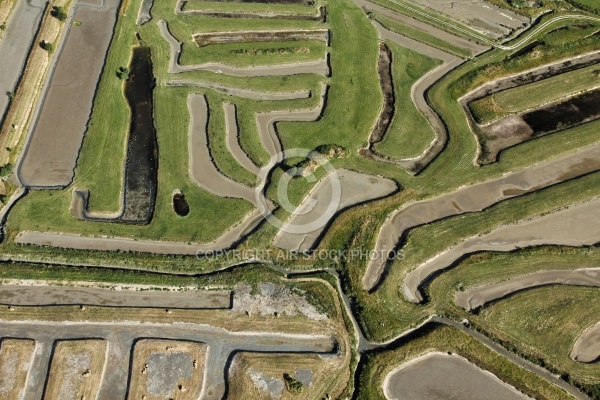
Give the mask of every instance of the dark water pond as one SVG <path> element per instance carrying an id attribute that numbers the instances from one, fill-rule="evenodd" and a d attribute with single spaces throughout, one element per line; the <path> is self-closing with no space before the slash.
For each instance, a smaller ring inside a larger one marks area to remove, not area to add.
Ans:
<path id="1" fill-rule="evenodd" d="M 551 132 L 568 128 L 600 117 L 600 90 L 596 90 L 571 99 L 567 101 L 522 115 L 524 120 L 536 134 Z"/>
<path id="2" fill-rule="evenodd" d="M 130 76 L 125 86 L 125 94 L 132 112 L 128 144 L 125 177 L 124 201 L 125 209 L 121 218 L 122 222 L 145 223 L 150 221 L 154 211 L 157 183 L 158 153 L 156 137 L 156 131 L 153 120 L 153 90 L 155 86 L 155 79 L 152 73 L 152 65 L 150 47 L 135 47 L 133 53 L 130 69 Z"/>
<path id="3" fill-rule="evenodd" d="M 189 205 L 186 200 L 184 195 L 181 193 L 177 193 L 173 195 L 173 207 L 175 212 L 180 216 L 184 216 L 188 215 L 190 210 Z"/>

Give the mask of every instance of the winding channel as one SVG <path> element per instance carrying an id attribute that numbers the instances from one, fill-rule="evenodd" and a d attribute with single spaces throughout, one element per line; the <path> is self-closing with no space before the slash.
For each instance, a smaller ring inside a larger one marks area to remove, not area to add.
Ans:
<path id="1" fill-rule="evenodd" d="M 465 187 L 437 197 L 416 202 L 407 205 L 391 213 L 380 228 L 375 247 L 375 253 L 383 256 L 370 261 L 363 278 L 363 289 L 371 291 L 378 285 L 386 269 L 390 267 L 392 261 L 386 256 L 399 248 L 408 231 L 413 228 L 446 218 L 467 213 L 480 212 L 493 205 L 511 198 L 534 192 L 547 187 L 564 182 L 600 170 L 600 142 L 587 148 L 550 161 L 544 162 L 515 172 L 509 173 L 495 179 Z"/>

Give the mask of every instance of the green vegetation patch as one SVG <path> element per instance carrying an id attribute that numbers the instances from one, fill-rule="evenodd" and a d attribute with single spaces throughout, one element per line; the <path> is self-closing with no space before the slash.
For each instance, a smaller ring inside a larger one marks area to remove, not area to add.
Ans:
<path id="1" fill-rule="evenodd" d="M 428 121 L 412 101 L 412 88 L 417 81 L 429 71 L 442 63 L 438 60 L 434 59 L 425 56 L 392 42 L 387 43 L 392 53 L 392 73 L 394 88 L 395 103 L 394 118 L 383 140 L 374 146 L 377 151 L 387 156 L 398 158 L 416 156 L 426 149 L 435 137 L 435 131 Z"/>

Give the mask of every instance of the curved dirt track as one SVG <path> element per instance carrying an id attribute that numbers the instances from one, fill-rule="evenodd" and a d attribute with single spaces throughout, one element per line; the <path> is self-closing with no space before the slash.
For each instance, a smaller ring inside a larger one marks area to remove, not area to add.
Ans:
<path id="1" fill-rule="evenodd" d="M 30 368 L 30 372 L 25 390 L 24 399 L 38 399 L 42 398 L 53 342 L 59 339 L 66 340 L 90 338 L 100 338 L 108 341 L 106 362 L 97 399 L 125 399 L 127 395 L 129 373 L 133 343 L 139 338 L 154 338 L 201 342 L 208 346 L 204 379 L 200 399 L 222 399 L 226 390 L 226 375 L 231 354 L 237 351 L 294 353 L 299 352 L 330 354 L 335 350 L 336 343 L 334 338 L 322 335 L 272 333 L 254 332 L 250 331 L 232 332 L 208 325 L 185 323 L 175 323 L 171 324 L 127 322 L 63 322 L 41 321 L 3 321 L 0 325 L 0 331 L 4 337 L 16 337 L 36 340 L 36 350 Z"/>
<path id="2" fill-rule="evenodd" d="M 228 150 L 239 164 L 245 169 L 251 173 L 258 176 L 260 169 L 248 156 L 241 147 L 239 140 L 239 129 L 237 123 L 236 105 L 229 103 L 223 103 L 226 126 L 226 145 Z"/>
<path id="3" fill-rule="evenodd" d="M 591 363 L 600 360 L 600 323 L 598 323 L 585 331 L 577 340 L 572 350 L 571 357 L 576 361 L 584 363 Z"/>
<path id="4" fill-rule="evenodd" d="M 190 114 L 189 143 L 189 171 L 191 179 L 201 187 L 206 190 L 220 197 L 240 198 L 248 201 L 256 206 L 255 193 L 253 189 L 235 181 L 225 176 L 217 169 L 210 152 L 210 146 L 208 140 L 208 108 L 205 96 L 197 94 L 190 94 L 188 97 L 188 106 Z"/>
<path id="5" fill-rule="evenodd" d="M 343 169 L 339 169 L 324 177 L 307 195 L 280 230 L 274 240 L 274 246 L 292 251 L 305 252 L 312 250 L 318 242 L 334 217 L 341 211 L 353 206 L 390 195 L 398 190 L 396 183 L 389 179 Z M 340 198 L 336 200 L 334 184 L 339 185 L 340 193 Z M 314 222 L 322 220 L 322 224 L 313 227 Z M 330 204 L 336 206 L 329 209 Z"/>
<path id="6" fill-rule="evenodd" d="M 445 218 L 471 212 L 478 212 L 507 199 L 539 190 L 546 187 L 596 171 L 600 170 L 600 142 L 586 149 L 491 180 L 465 187 L 453 192 L 407 205 L 390 214 L 381 227 L 378 236 L 375 249 L 377 254 L 387 254 L 393 251 L 401 241 L 409 229 Z M 365 290 L 372 290 L 379 282 L 385 270 L 391 263 L 384 258 L 378 258 L 370 261 L 367 269 L 363 278 L 363 286 Z"/>
<path id="7" fill-rule="evenodd" d="M 381 39 L 390 40 L 410 49 L 429 57 L 441 60 L 442 64 L 421 77 L 411 88 L 411 96 L 412 100 L 415 105 L 425 117 L 436 133 L 436 136 L 426 149 L 419 155 L 415 157 L 396 159 L 389 159 L 375 155 L 375 159 L 379 161 L 392 163 L 398 165 L 413 174 L 417 174 L 429 164 L 442 150 L 447 140 L 447 133 L 446 128 L 440 117 L 430 106 L 426 99 L 426 91 L 434 84 L 450 71 L 465 61 L 460 58 L 445 52 L 386 29 L 376 21 L 372 21 L 375 26 L 378 30 Z"/>
<path id="8" fill-rule="evenodd" d="M 289 64 L 249 67 L 236 67 L 219 63 L 208 63 L 197 65 L 180 65 L 179 61 L 181 50 L 181 44 L 169 31 L 167 23 L 163 19 L 157 22 L 161 34 L 165 40 L 169 43 L 170 49 L 170 56 L 168 72 L 175 74 L 188 71 L 193 71 L 202 70 L 229 75 L 246 77 L 263 76 L 280 76 L 312 73 L 324 76 L 329 76 L 330 72 L 327 57 L 321 60 L 309 62 L 301 62 Z"/>
<path id="9" fill-rule="evenodd" d="M 514 400 L 531 399 L 512 386 L 506 383 L 490 372 L 481 368 L 459 355 L 432 351 L 412 359 L 402 364 L 386 375 L 383 384 L 383 390 L 386 398 L 400 400 L 441 400 L 465 398 L 470 399 L 503 400 Z"/>
<path id="10" fill-rule="evenodd" d="M 203 253 L 225 250 L 232 248 L 253 231 L 263 222 L 263 215 L 259 210 L 255 209 L 246 216 L 243 220 L 212 242 L 208 243 L 196 243 L 150 240 L 145 240 L 122 237 L 88 236 L 55 232 L 21 231 L 15 239 L 15 243 L 24 244 L 55 247 L 67 249 L 135 252 L 170 255 L 174 254 L 181 255 L 195 255 Z"/>
<path id="11" fill-rule="evenodd" d="M 283 151 L 276 127 L 277 122 L 289 121 L 300 122 L 300 121 L 309 122 L 318 120 L 321 116 L 329 88 L 327 84 L 323 84 L 321 90 L 319 105 L 315 109 L 301 110 L 280 110 L 256 114 L 256 122 L 260 138 L 264 148 L 272 158 Z"/>
<path id="12" fill-rule="evenodd" d="M 506 252 L 525 247 L 545 245 L 580 246 L 593 245 L 600 242 L 600 197 L 586 203 L 580 204 L 529 220 L 509 225 L 504 225 L 484 235 L 468 238 L 461 243 L 435 256 L 408 273 L 404 280 L 403 291 L 405 297 L 409 302 L 418 303 L 424 301 L 420 288 L 423 284 L 445 269 L 450 268 L 456 261 L 469 254 L 484 251 Z"/>
<path id="13" fill-rule="evenodd" d="M 541 286 L 556 285 L 564 285 L 583 286 L 600 287 L 600 268 L 583 268 L 585 269 L 567 270 L 554 270 L 538 272 L 528 275 L 513 278 L 507 281 L 479 287 L 461 292 L 461 291 L 456 292 L 455 297 L 455 304 L 470 312 L 478 309 L 488 303 L 505 298 L 523 291 Z"/>
<path id="14" fill-rule="evenodd" d="M 210 89 L 223 94 L 259 101 L 269 101 L 288 100 L 309 98 L 311 95 L 311 90 L 304 90 L 292 92 L 273 92 L 257 91 L 250 89 L 245 89 L 237 87 L 231 87 L 215 83 L 193 80 L 171 80 L 166 83 L 166 86 L 173 87 L 194 87 Z"/>

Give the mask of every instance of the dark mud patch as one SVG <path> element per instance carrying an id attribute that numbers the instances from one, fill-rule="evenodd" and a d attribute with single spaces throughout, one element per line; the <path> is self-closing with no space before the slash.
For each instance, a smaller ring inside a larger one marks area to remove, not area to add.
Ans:
<path id="1" fill-rule="evenodd" d="M 392 56 L 391 52 L 385 43 L 380 43 L 380 48 L 378 66 L 379 80 L 384 99 L 384 103 L 378 119 L 369 137 L 369 144 L 370 146 L 381 141 L 384 137 L 390 125 L 394 115 L 394 111 L 395 101 L 393 84 L 391 67 L 392 61 Z"/>
<path id="2" fill-rule="evenodd" d="M 523 119 L 537 135 L 561 130 L 600 118 L 600 90 L 596 90 L 573 98 L 564 102 L 524 114 Z"/>
<path id="3" fill-rule="evenodd" d="M 125 94 L 131 109 L 132 117 L 130 128 L 125 175 L 124 202 L 125 209 L 121 218 L 122 222 L 148 223 L 153 215 L 156 194 L 157 182 L 158 153 L 156 137 L 156 131 L 153 120 L 153 90 L 155 86 L 155 81 L 152 71 L 150 48 L 146 47 L 138 47 L 133 50 L 133 55 L 130 68 L 131 74 L 125 86 Z"/>
<path id="4" fill-rule="evenodd" d="M 329 31 L 326 29 L 319 29 L 315 30 L 288 30 L 266 31 L 252 31 L 207 33 L 195 34 L 193 37 L 198 47 L 202 47 L 215 44 L 238 43 L 261 42 L 285 42 L 310 40 L 319 41 L 324 41 L 328 46 L 329 42 Z"/>
<path id="5" fill-rule="evenodd" d="M 183 193 L 179 192 L 176 192 L 173 196 L 173 208 L 177 215 L 183 217 L 188 215 L 190 210 L 189 205 Z"/>
<path id="6" fill-rule="evenodd" d="M 272 19 L 295 20 L 302 20 L 315 21 L 325 23 L 327 14 L 325 5 L 318 8 L 317 14 L 313 15 L 309 14 L 274 14 L 272 15 L 255 13 L 247 12 L 249 13 L 239 12 L 240 13 L 232 12 L 216 12 L 196 10 L 187 10 L 186 6 L 188 2 L 182 3 L 181 11 L 182 11 L 189 15 L 199 15 L 209 17 L 227 18 L 236 19 Z"/>

